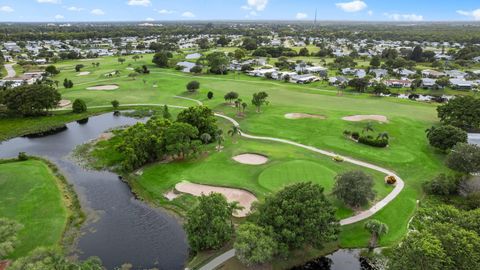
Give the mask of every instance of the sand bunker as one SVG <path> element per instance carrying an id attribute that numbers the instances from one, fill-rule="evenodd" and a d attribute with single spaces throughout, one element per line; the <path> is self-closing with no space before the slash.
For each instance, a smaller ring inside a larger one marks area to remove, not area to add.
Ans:
<path id="1" fill-rule="evenodd" d="M 386 116 L 378 115 L 354 115 L 352 116 L 347 116 L 342 118 L 343 120 L 348 121 L 356 122 L 368 120 L 371 120 L 385 123 L 389 121 L 388 120 Z"/>
<path id="2" fill-rule="evenodd" d="M 117 85 L 97 85 L 99 86 L 88 87 L 87 90 L 115 90 L 119 88 L 119 86 Z"/>
<path id="3" fill-rule="evenodd" d="M 90 72 L 86 71 L 84 72 L 80 72 L 75 76 L 85 76 L 90 74 Z"/>
<path id="4" fill-rule="evenodd" d="M 243 154 L 232 157 L 235 161 L 236 161 L 243 164 L 254 165 L 260 165 L 264 164 L 268 162 L 268 158 L 265 156 L 256 154 L 252 154 L 246 153 L 247 154 Z"/>
<path id="5" fill-rule="evenodd" d="M 71 105 L 71 101 L 69 100 L 60 100 L 58 104 L 58 107 L 66 107 L 70 105 Z"/>
<path id="6" fill-rule="evenodd" d="M 290 119 L 296 119 L 311 118 L 322 119 L 326 119 L 326 117 L 322 115 L 311 114 L 301 113 L 287 113 L 289 114 L 285 114 L 285 118 Z"/>
<path id="7" fill-rule="evenodd" d="M 234 215 L 236 217 L 243 217 L 247 216 L 250 212 L 252 203 L 257 201 L 256 197 L 251 193 L 247 191 L 239 189 L 219 187 L 197 184 L 186 182 L 181 182 L 176 185 L 175 188 L 177 191 L 190 194 L 195 196 L 208 195 L 213 192 L 214 193 L 219 193 L 225 196 L 228 202 L 232 202 L 237 201 L 244 209 L 236 212 Z"/>

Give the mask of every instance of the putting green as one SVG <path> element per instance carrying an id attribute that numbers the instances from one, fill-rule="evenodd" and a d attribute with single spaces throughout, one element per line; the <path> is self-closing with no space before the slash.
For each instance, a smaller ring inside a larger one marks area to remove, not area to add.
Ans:
<path id="1" fill-rule="evenodd" d="M 275 165 L 268 168 L 261 173 L 258 179 L 260 185 L 272 191 L 276 191 L 280 190 L 284 187 L 294 183 L 312 181 L 310 182 L 316 183 L 324 187 L 327 193 L 332 189 L 334 181 L 333 179 L 338 174 L 331 169 L 318 163 L 304 160 L 296 160 L 294 161 L 286 162 Z"/>

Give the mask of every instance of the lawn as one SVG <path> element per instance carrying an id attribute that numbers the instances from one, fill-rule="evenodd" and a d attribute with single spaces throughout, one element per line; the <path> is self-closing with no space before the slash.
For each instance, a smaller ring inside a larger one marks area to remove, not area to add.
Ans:
<path id="1" fill-rule="evenodd" d="M 129 56 L 126 63 L 120 65 L 114 56 L 91 61 L 100 63 L 99 67 L 93 67 L 89 62 L 69 61 L 56 64 L 63 71 L 54 78 L 62 82 L 64 78 L 72 79 L 76 85 L 71 89 L 59 89 L 65 99 L 84 98 L 89 106 L 100 105 L 109 105 L 111 100 L 116 99 L 122 104 L 137 103 L 145 104 L 162 103 L 187 106 L 195 106 L 194 102 L 175 98 L 179 95 L 200 100 L 216 111 L 235 117 L 235 108 L 225 104 L 223 97 L 228 91 L 236 91 L 248 105 L 246 118 L 237 118 L 245 132 L 256 135 L 262 135 L 287 139 L 363 160 L 393 170 L 405 180 L 406 187 L 394 201 L 374 216 L 390 226 L 390 233 L 381 239 L 382 246 L 396 243 L 405 235 L 408 221 L 415 211 L 416 201 L 422 197 L 421 184 L 445 169 L 443 165 L 443 154 L 431 149 L 425 137 L 425 129 L 438 122 L 436 114 L 436 105 L 393 98 L 382 98 L 369 95 L 346 92 L 339 97 L 335 88 L 319 83 L 308 85 L 300 85 L 249 77 L 241 74 L 217 75 L 191 75 L 168 69 L 160 69 L 151 64 L 151 55 L 134 62 Z M 228 146 L 223 153 L 209 155 L 203 160 L 148 167 L 141 178 L 134 185 L 134 189 L 143 190 L 144 199 L 161 200 L 163 192 L 180 180 L 187 180 L 213 184 L 247 188 L 260 197 L 275 190 L 301 176 L 323 184 L 327 190 L 332 186 L 331 176 L 347 166 L 334 163 L 322 157 L 311 157 L 311 153 L 282 145 L 242 140 L 236 145 Z M 356 114 L 378 114 L 388 116 L 389 122 L 384 124 L 374 123 L 374 132 L 370 135 L 375 136 L 380 132 L 389 132 L 391 145 L 387 148 L 380 149 L 358 144 L 342 136 L 343 130 L 361 131 L 366 122 L 346 122 L 341 117 Z M 273 158 L 267 167 L 254 168 L 231 164 L 230 157 L 236 151 L 263 152 Z M 360 223 L 343 227 L 339 244 L 343 247 L 365 246 L 369 239 L 361 221 Z M 259 91 L 266 91 L 269 95 L 270 105 L 262 108 L 262 113 L 255 113 L 250 101 L 252 94 Z M 294 112 L 326 115 L 326 120 L 316 119 L 286 120 L 284 114 Z M 152 74 L 139 76 L 136 80 L 126 77 L 131 72 L 126 68 L 132 68 L 147 64 Z M 118 84 L 120 89 L 112 91 L 88 91 L 86 87 L 99 84 Z M 202 85 L 196 94 L 185 93 L 185 85 L 192 80 L 198 80 Z M 76 63 L 83 63 L 87 66 L 81 71 L 91 71 L 88 76 L 78 76 L 73 70 Z M 120 69 L 120 77 L 106 78 L 105 74 Z M 208 90 L 215 94 L 211 101 L 206 98 Z M 310 174 L 310 169 L 321 170 L 321 174 Z M 285 163 L 288 171 L 280 165 L 276 170 L 275 165 Z M 182 207 L 195 200 L 190 200 L 178 206 Z M 289 163 L 298 160 L 300 164 Z"/>
<path id="2" fill-rule="evenodd" d="M 21 162 L 8 162 L 0 164 L 0 217 L 3 217 L 15 220 L 24 226 L 17 236 L 19 240 L 14 252 L 8 258 L 18 258 L 24 256 L 34 249 L 41 246 L 46 247 L 55 246 L 59 246 L 64 232 L 66 228 L 69 214 L 64 197 L 60 185 L 60 180 L 55 177 L 49 167 L 43 162 L 39 160 L 30 160 Z"/>

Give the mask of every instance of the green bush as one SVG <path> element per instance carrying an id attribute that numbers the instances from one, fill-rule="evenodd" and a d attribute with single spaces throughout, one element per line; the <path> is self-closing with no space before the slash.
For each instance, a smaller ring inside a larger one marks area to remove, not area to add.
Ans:
<path id="1" fill-rule="evenodd" d="M 74 113 L 80 113 L 85 112 L 87 111 L 87 107 L 85 102 L 81 99 L 77 99 L 73 102 L 72 107 L 73 114 Z"/>
<path id="2" fill-rule="evenodd" d="M 18 156 L 18 160 L 20 161 L 24 161 L 28 160 L 28 155 L 24 152 L 19 152 Z"/>
<path id="3" fill-rule="evenodd" d="M 376 139 L 370 136 L 361 136 L 358 138 L 358 142 L 363 144 L 381 148 L 388 146 L 388 139 Z M 353 138 L 353 135 L 352 136 Z"/>
<path id="4" fill-rule="evenodd" d="M 352 138 L 356 140 L 358 140 L 360 136 L 361 135 L 357 132 L 352 132 L 351 135 Z"/>

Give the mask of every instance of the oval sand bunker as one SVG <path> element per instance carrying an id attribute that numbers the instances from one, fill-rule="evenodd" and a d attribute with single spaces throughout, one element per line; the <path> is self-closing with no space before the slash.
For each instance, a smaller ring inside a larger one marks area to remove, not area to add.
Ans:
<path id="1" fill-rule="evenodd" d="M 180 192 L 190 194 L 195 196 L 208 195 L 211 193 L 218 193 L 222 194 L 226 198 L 228 202 L 232 202 L 236 201 L 244 208 L 238 211 L 233 215 L 236 217 L 243 217 L 247 216 L 250 212 L 252 203 L 258 200 L 252 193 L 247 191 L 239 189 L 231 188 L 218 187 L 206 185 L 196 184 L 184 181 L 176 184 L 175 189 Z"/>
<path id="2" fill-rule="evenodd" d="M 119 88 L 119 86 L 117 85 L 98 85 L 100 86 L 96 86 L 88 87 L 87 90 L 115 90 Z"/>
<path id="3" fill-rule="evenodd" d="M 348 116 L 341 118 L 346 121 L 356 122 L 368 120 L 376 121 L 384 123 L 387 123 L 388 121 L 387 117 L 382 115 L 355 115 L 351 116 Z"/>
<path id="4" fill-rule="evenodd" d="M 84 71 L 86 72 L 80 72 L 75 76 L 85 76 L 90 74 L 90 72 L 88 71 Z"/>
<path id="5" fill-rule="evenodd" d="M 284 115 L 284 117 L 288 119 L 296 119 L 311 118 L 322 119 L 326 119 L 326 117 L 322 115 L 311 114 L 303 113 L 289 113 Z"/>
<path id="6" fill-rule="evenodd" d="M 268 162 L 268 158 L 265 156 L 257 154 L 245 153 L 247 154 L 243 154 L 232 157 L 233 159 L 234 160 L 238 162 L 238 163 L 250 165 L 260 165 L 264 164 Z"/>

